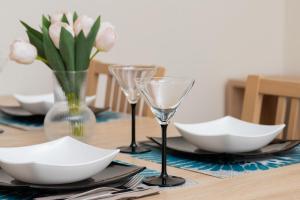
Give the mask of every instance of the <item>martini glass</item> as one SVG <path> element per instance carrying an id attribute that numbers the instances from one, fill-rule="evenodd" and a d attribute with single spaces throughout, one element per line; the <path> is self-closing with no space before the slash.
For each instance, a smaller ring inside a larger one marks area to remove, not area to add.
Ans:
<path id="1" fill-rule="evenodd" d="M 174 115 L 181 102 L 191 89 L 195 81 L 192 79 L 187 78 L 167 77 L 156 77 L 149 80 L 144 80 L 138 79 L 136 80 L 138 88 L 141 92 L 142 96 L 145 98 L 157 120 L 161 127 L 162 133 L 162 159 L 161 172 L 160 176 L 156 176 L 148 177 L 144 179 L 144 183 L 148 185 L 152 185 L 164 187 L 176 186 L 185 183 L 185 179 L 176 176 L 172 176 L 168 175 L 167 170 L 167 154 L 166 150 L 167 138 L 167 127 L 170 120 Z"/>
<path id="2" fill-rule="evenodd" d="M 156 71 L 156 66 L 148 66 L 126 65 L 113 65 L 108 68 L 112 74 L 116 79 L 118 83 L 126 97 L 131 106 L 132 121 L 131 128 L 131 142 L 130 146 L 125 146 L 119 147 L 120 151 L 124 153 L 131 153 L 133 154 L 149 152 L 150 150 L 149 148 L 138 146 L 136 142 L 135 125 L 135 120 L 136 110 L 135 112 L 136 105 L 140 97 L 140 94 L 136 86 L 135 80 L 138 78 L 142 80 L 150 80 L 154 75 Z"/>

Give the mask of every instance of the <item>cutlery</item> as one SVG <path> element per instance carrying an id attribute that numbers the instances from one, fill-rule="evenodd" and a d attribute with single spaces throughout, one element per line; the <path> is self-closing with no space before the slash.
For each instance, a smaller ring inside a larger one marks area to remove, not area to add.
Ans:
<path id="1" fill-rule="evenodd" d="M 141 183 L 144 177 L 138 174 L 134 176 L 120 188 L 106 187 L 102 187 L 94 189 L 89 190 L 84 192 L 76 193 L 72 192 L 72 193 L 58 195 L 54 195 L 45 197 L 40 197 L 34 199 L 36 200 L 50 200 L 67 199 L 69 200 L 77 198 L 88 195 L 97 194 L 99 195 L 100 193 L 103 194 L 103 193 L 106 194 L 114 192 L 118 192 L 131 190 Z"/>
<path id="2" fill-rule="evenodd" d="M 122 186 L 121 187 L 122 189 L 111 188 L 107 194 L 121 193 L 122 192 L 129 191 L 133 189 L 139 185 L 142 181 L 144 177 L 138 174 L 134 176 L 133 176 L 129 181 Z M 84 196 L 97 193 L 101 193 L 108 190 L 102 190 L 102 188 L 97 188 L 85 192 L 73 195 L 67 198 L 68 200 Z"/>
<path id="3" fill-rule="evenodd" d="M 141 191 L 137 191 L 129 193 L 122 193 L 124 194 L 114 196 L 109 198 L 105 198 L 105 200 L 119 200 L 130 199 L 134 199 L 148 196 L 157 194 L 159 193 L 159 189 L 160 188 L 156 187 L 154 188 L 153 188 Z"/>
<path id="4" fill-rule="evenodd" d="M 82 195 L 87 194 L 93 193 L 93 191 L 103 192 L 105 191 L 109 192 L 112 191 L 116 191 L 120 190 L 115 188 L 109 187 L 100 187 L 102 188 L 98 188 L 91 190 L 87 190 L 89 191 L 83 192 L 78 194 L 74 192 L 62 194 L 57 195 L 53 195 L 44 197 L 38 197 L 33 199 L 36 200 L 55 200 L 64 199 L 68 199 L 73 196 L 76 197 L 78 195 L 79 195 L 78 197 Z"/>
<path id="5" fill-rule="evenodd" d="M 116 200 L 132 198 L 137 198 L 154 194 L 157 194 L 159 191 L 158 187 L 152 188 L 151 189 L 148 185 L 147 188 L 134 189 L 129 191 L 112 192 L 108 194 L 95 194 L 74 199 L 75 200 L 96 200 L 101 199 L 112 200 Z"/>
<path id="6" fill-rule="evenodd" d="M 134 176 L 125 184 L 123 186 L 126 190 L 126 188 L 128 189 L 137 187 L 142 181 L 144 178 L 144 176 L 138 174 Z"/>

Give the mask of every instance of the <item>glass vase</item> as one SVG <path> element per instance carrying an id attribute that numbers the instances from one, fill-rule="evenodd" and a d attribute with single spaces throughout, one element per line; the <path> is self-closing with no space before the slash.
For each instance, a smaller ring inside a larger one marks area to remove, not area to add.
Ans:
<path id="1" fill-rule="evenodd" d="M 58 138 L 66 136 L 70 136 L 81 141 L 85 142 L 94 132 L 94 128 L 96 121 L 94 113 L 91 110 L 86 104 L 85 99 L 86 79 L 87 75 L 87 71 L 53 71 L 54 83 L 54 98 L 55 102 L 52 108 L 48 112 L 45 117 L 44 124 L 44 128 L 46 136 L 50 140 L 58 139 Z"/>

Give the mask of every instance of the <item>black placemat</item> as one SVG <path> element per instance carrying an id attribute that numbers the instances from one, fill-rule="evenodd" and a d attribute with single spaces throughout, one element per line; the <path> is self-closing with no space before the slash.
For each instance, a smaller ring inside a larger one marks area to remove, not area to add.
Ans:
<path id="1" fill-rule="evenodd" d="M 263 156 L 271 154 L 281 153 L 290 150 L 299 144 L 300 144 L 300 140 L 279 140 L 277 139 L 270 143 L 270 144 L 255 151 L 240 153 L 234 153 L 230 154 L 218 153 L 210 152 L 202 150 L 190 143 L 186 141 L 183 137 L 179 136 L 180 137 L 169 137 L 167 140 L 167 147 L 169 151 L 174 153 L 185 154 L 193 156 L 222 156 L 227 155 L 227 156 L 231 155 L 238 156 Z M 159 145 L 161 145 L 162 141 L 163 140 L 159 137 L 149 137 L 150 140 Z"/>
<path id="2" fill-rule="evenodd" d="M 68 184 L 52 185 L 39 185 L 21 182 L 16 180 L 12 177 L 7 174 L 2 170 L 0 170 L 0 189 L 35 189 L 51 191 L 56 191 L 74 190 L 78 190 L 95 187 L 104 186 L 117 186 L 131 177 L 145 169 L 145 167 L 141 167 L 137 166 L 123 164 L 116 162 L 112 162 L 108 167 L 99 173 L 88 179 L 78 182 Z"/>

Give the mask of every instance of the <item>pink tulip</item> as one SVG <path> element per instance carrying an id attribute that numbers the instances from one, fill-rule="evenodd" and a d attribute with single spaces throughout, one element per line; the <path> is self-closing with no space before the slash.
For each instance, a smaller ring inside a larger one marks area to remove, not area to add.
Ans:
<path id="1" fill-rule="evenodd" d="M 28 42 L 24 40 L 19 40 L 16 40 L 11 44 L 10 49 L 10 54 L 9 56 L 11 60 L 13 60 L 18 63 L 23 64 L 29 64 L 33 63 L 37 56 L 37 49 L 33 45 Z"/>
<path id="2" fill-rule="evenodd" d="M 53 24 L 57 22 L 61 22 L 63 15 L 65 14 L 69 25 L 72 27 L 73 27 L 73 13 L 69 12 L 57 12 L 52 15 L 50 17 L 51 24 Z"/>
<path id="3" fill-rule="evenodd" d="M 72 27 L 69 25 L 65 23 L 61 22 L 55 22 L 55 23 L 50 25 L 49 30 L 49 35 L 53 42 L 56 47 L 59 48 L 60 36 L 62 26 L 63 27 L 72 34 L 73 38 L 74 37 L 74 33 Z"/>
<path id="4" fill-rule="evenodd" d="M 113 25 L 112 25 L 108 22 L 105 22 L 101 23 L 100 29 L 97 35 L 96 39 L 95 46 L 99 51 L 103 51 L 106 52 L 110 50 L 114 45 L 117 38 L 117 36 Z"/>
<path id="5" fill-rule="evenodd" d="M 82 30 L 85 36 L 87 36 L 89 34 L 90 30 L 94 23 L 94 19 L 91 18 L 85 15 L 82 15 L 78 17 L 74 24 L 74 30 L 76 37 L 79 34 L 81 30 Z"/>

